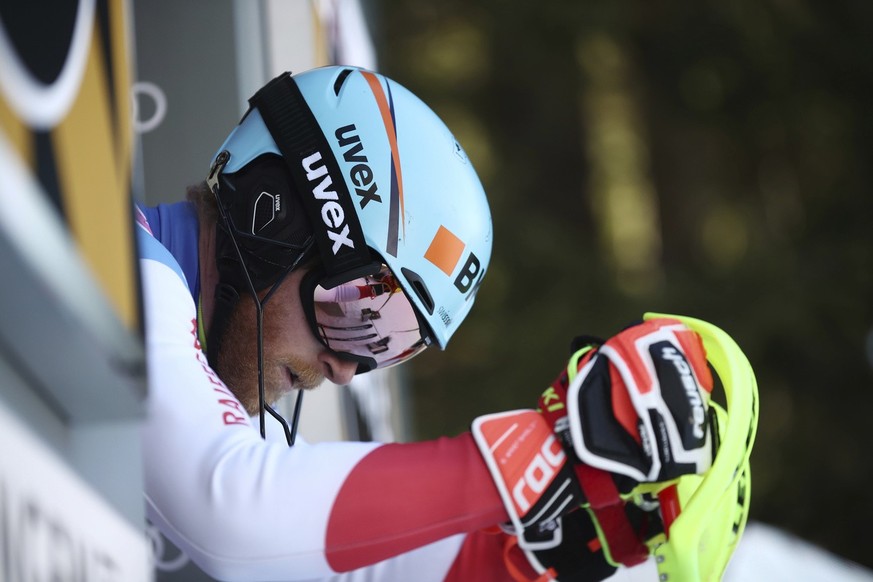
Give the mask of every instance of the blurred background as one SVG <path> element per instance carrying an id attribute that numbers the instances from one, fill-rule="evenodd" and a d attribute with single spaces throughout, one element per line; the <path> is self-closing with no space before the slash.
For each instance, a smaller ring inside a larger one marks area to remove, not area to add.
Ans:
<path id="1" fill-rule="evenodd" d="M 376 68 L 421 96 L 452 128 L 480 174 L 491 203 L 496 237 L 492 261 L 473 310 L 444 353 L 431 349 L 403 368 L 308 394 L 300 431 L 311 441 L 343 439 L 416 440 L 463 433 L 478 414 L 532 405 L 566 362 L 570 339 L 580 333 L 608 337 L 649 311 L 684 314 L 713 322 L 733 336 L 751 360 L 760 388 L 760 424 L 752 461 L 752 523 L 737 553 L 731 580 L 871 579 L 872 574 L 834 562 L 834 555 L 873 568 L 866 527 L 873 519 L 867 427 L 873 407 L 873 113 L 873 3 L 856 0 L 687 0 L 683 2 L 516 0 L 56 0 L 48 10 L 38 3 L 0 3 L 0 288 L 0 516 L 6 516 L 0 571 L 42 571 L 58 552 L 51 546 L 27 549 L 29 537 L 14 529 L 15 517 L 37 507 L 78 544 L 125 565 L 125 579 L 151 580 L 149 559 L 158 563 L 158 579 L 205 580 L 156 534 L 147 549 L 142 537 L 138 427 L 146 383 L 129 199 L 150 204 L 182 200 L 186 185 L 202 180 L 214 152 L 246 108 L 246 98 L 278 72 L 334 63 Z"/>
<path id="2" fill-rule="evenodd" d="M 873 322 L 873 113 L 873 3 L 859 1 L 764 0 L 656 2 L 446 0 L 440 1 L 368 1 L 380 69 L 417 93 L 441 115 L 468 151 L 489 194 L 495 228 L 495 250 L 474 309 L 445 352 L 429 351 L 412 362 L 410 388 L 416 438 L 462 432 L 477 414 L 514 407 L 529 407 L 564 364 L 570 338 L 583 332 L 607 337 L 648 310 L 683 314 L 709 320 L 730 333 L 750 358 L 760 386 L 760 426 L 752 460 L 753 490 L 751 518 L 781 527 L 856 561 L 873 567 L 867 533 L 873 510 L 867 491 L 873 472 L 868 450 L 873 394 L 870 329 Z"/>
<path id="3" fill-rule="evenodd" d="M 777 527 L 871 568 L 866 531 L 873 509 L 867 490 L 873 471 L 866 449 L 868 419 L 873 410 L 873 174 L 871 170 L 873 75 L 873 4 L 861 1 L 763 0 L 655 2 L 626 1 L 368 0 L 175 2 L 155 1 L 133 3 L 140 116 L 156 118 L 159 102 L 149 98 L 150 82 L 166 94 L 166 117 L 158 127 L 141 128 L 141 195 L 149 202 L 180 200 L 185 186 L 200 179 L 210 158 L 258 85 L 278 72 L 331 63 L 374 67 L 414 91 L 445 120 L 469 153 L 489 196 L 496 235 L 492 263 L 471 313 L 444 353 L 432 350 L 383 378 L 360 377 L 353 386 L 308 394 L 301 430 L 308 439 L 361 438 L 413 440 L 458 434 L 479 414 L 531 405 L 565 363 L 571 337 L 584 333 L 608 337 L 647 311 L 684 314 L 715 323 L 734 337 L 754 365 L 760 389 L 760 424 L 752 461 L 752 520 Z"/>

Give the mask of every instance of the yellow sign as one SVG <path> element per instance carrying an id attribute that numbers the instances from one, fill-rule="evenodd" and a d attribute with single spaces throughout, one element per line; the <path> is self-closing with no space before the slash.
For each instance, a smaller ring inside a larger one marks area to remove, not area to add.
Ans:
<path id="1" fill-rule="evenodd" d="M 68 225 L 80 251 L 123 324 L 132 331 L 141 332 L 133 222 L 131 186 L 133 141 L 130 92 L 131 74 L 128 2 L 113 0 L 99 4 L 94 0 L 82 0 L 57 9 L 50 19 L 33 14 L 41 4 L 24 2 L 0 13 L 0 128 Z"/>

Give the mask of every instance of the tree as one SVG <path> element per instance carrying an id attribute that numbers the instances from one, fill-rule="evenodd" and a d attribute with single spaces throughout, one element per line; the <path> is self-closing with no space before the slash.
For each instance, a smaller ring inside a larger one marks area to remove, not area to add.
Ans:
<path id="1" fill-rule="evenodd" d="M 376 19 L 382 70 L 416 92 L 442 116 L 468 150 L 489 195 L 495 226 L 495 253 L 474 309 L 444 354 L 426 353 L 413 362 L 413 389 L 420 437 L 463 431 L 474 416 L 503 407 L 531 406 L 562 365 L 573 333 L 610 334 L 646 310 L 683 313 L 712 321 L 733 335 L 753 362 L 761 389 L 761 424 L 753 458 L 753 518 L 783 527 L 858 562 L 873 567 L 862 533 L 872 515 L 869 504 L 855 505 L 847 500 L 864 500 L 873 468 L 863 448 L 873 395 L 868 343 L 873 321 L 873 205 L 869 159 L 873 128 L 869 105 L 873 97 L 872 6 L 867 3 L 703 2 L 655 3 L 627 0 L 609 3 L 476 1 L 448 0 L 440 3 L 384 1 Z"/>

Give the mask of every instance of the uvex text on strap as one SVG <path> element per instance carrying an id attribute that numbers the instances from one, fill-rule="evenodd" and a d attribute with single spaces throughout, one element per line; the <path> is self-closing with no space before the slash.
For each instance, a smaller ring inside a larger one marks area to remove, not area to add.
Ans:
<path id="1" fill-rule="evenodd" d="M 323 284 L 331 286 L 353 277 L 369 274 L 378 268 L 371 257 L 349 191 L 332 150 L 315 117 L 290 73 L 286 72 L 273 79 L 249 100 L 250 106 L 257 108 L 286 163 L 312 226 L 326 278 Z"/>

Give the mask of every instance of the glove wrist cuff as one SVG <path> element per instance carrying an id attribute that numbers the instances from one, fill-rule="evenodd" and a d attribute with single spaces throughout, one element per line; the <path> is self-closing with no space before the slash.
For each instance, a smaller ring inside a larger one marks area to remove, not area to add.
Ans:
<path id="1" fill-rule="evenodd" d="M 519 539 L 519 547 L 525 550 L 540 550 L 556 547 L 562 541 L 559 517 L 579 507 L 582 495 L 563 446 L 544 417 L 534 410 L 517 410 L 486 415 L 476 418 L 472 425 L 472 434 L 500 495 L 513 528 Z"/>
<path id="2" fill-rule="evenodd" d="M 614 566 L 621 564 L 628 567 L 640 564 L 648 558 L 649 552 L 648 548 L 639 538 L 635 529 L 627 517 L 623 501 L 612 477 L 608 472 L 583 464 L 578 464 L 574 468 L 583 492 L 589 503 L 588 511 L 591 515 L 607 561 Z"/>

